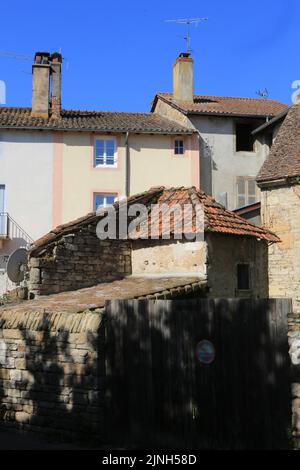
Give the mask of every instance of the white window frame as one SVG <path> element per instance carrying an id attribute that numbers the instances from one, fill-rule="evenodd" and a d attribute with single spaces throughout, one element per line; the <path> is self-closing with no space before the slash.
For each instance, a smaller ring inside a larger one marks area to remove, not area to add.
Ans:
<path id="1" fill-rule="evenodd" d="M 96 192 L 95 192 L 93 196 L 93 210 L 96 211 L 101 209 L 110 205 L 112 204 L 105 203 L 108 201 L 106 201 L 108 197 L 114 197 L 114 203 L 117 199 L 119 194 L 115 193 Z M 96 200 L 97 196 L 102 196 L 104 199 L 104 203 L 101 207 L 100 205 L 98 210 L 96 204 Z"/>
<path id="2" fill-rule="evenodd" d="M 97 137 L 96 139 L 95 137 L 94 152 L 94 159 L 93 164 L 94 168 L 116 168 L 117 166 L 117 139 L 114 137 L 107 137 L 103 138 Z M 103 157 L 104 163 L 102 164 L 97 163 L 97 142 L 99 141 L 104 141 L 102 142 L 113 141 L 114 143 L 114 154 L 113 158 L 114 160 L 114 164 L 107 164 L 106 161 L 107 158 L 112 158 L 111 156 L 107 156 L 106 153 L 106 145 L 104 144 L 104 153 Z"/>

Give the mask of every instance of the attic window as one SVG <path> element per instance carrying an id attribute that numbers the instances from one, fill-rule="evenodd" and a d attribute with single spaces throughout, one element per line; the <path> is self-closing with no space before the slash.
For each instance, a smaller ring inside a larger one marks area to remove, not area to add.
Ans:
<path id="1" fill-rule="evenodd" d="M 240 290 L 250 290 L 250 265 L 246 263 L 241 263 L 237 265 L 237 289 Z"/>
<path id="2" fill-rule="evenodd" d="M 253 129 L 253 125 L 252 125 L 245 123 L 236 123 L 236 151 L 239 152 L 243 151 L 248 152 L 253 152 L 254 150 L 254 142 L 255 140 L 251 133 L 252 133 Z"/>

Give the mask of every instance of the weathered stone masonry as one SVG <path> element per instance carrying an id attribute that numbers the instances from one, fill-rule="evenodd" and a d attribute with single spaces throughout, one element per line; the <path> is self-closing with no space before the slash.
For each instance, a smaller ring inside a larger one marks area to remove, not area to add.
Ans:
<path id="1" fill-rule="evenodd" d="M 289 316 L 289 334 L 288 332 L 289 340 L 291 364 L 291 378 L 292 386 L 291 384 L 292 402 L 292 429 L 294 437 L 298 439 L 300 438 L 300 313 L 291 313 Z"/>
<path id="2" fill-rule="evenodd" d="M 131 253 L 130 242 L 123 240 L 107 240 L 103 241 L 99 240 L 96 234 L 95 225 L 91 226 L 83 227 L 79 230 L 63 236 L 56 241 L 46 246 L 42 249 L 33 251 L 29 261 L 29 285 L 30 293 L 36 296 L 78 289 L 95 285 L 101 282 L 105 282 L 122 278 L 131 273 Z"/>
<path id="3" fill-rule="evenodd" d="M 105 373 L 102 349 L 103 348 L 101 315 L 94 313 L 78 313 L 74 314 L 62 313 L 21 313 L 17 311 L 0 312 L 0 421 L 6 428 L 11 427 L 38 432 L 54 433 L 57 437 L 65 435 L 81 436 L 87 433 L 100 438 L 103 432 L 104 388 L 103 384 Z"/>

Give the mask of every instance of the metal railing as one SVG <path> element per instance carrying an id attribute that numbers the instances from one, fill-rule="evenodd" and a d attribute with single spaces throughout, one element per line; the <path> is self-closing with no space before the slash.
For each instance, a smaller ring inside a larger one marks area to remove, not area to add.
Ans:
<path id="1" fill-rule="evenodd" d="M 24 229 L 22 229 L 20 225 L 7 213 L 1 212 L 0 215 L 0 238 L 15 239 L 21 239 L 28 244 L 32 244 L 33 240 Z"/>

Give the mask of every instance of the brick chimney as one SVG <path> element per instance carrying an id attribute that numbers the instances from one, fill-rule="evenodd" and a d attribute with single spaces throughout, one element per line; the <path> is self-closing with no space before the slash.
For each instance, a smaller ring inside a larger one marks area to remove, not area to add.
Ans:
<path id="1" fill-rule="evenodd" d="M 194 87 L 193 66 L 194 62 L 189 53 L 180 53 L 178 58 L 173 66 L 173 96 L 174 100 L 179 101 L 193 102 Z"/>
<path id="2" fill-rule="evenodd" d="M 36 52 L 34 59 L 34 63 L 32 67 L 33 84 L 32 99 L 32 111 L 31 113 L 32 117 L 38 117 L 47 119 L 49 116 L 49 104 L 50 82 L 50 54 L 47 52 Z"/>
<path id="3" fill-rule="evenodd" d="M 56 52 L 51 55 L 52 65 L 52 71 L 51 69 L 52 77 L 52 82 L 51 105 L 51 117 L 56 118 L 60 116 L 61 108 L 61 80 L 62 76 L 61 72 L 62 64 L 62 55 Z"/>

